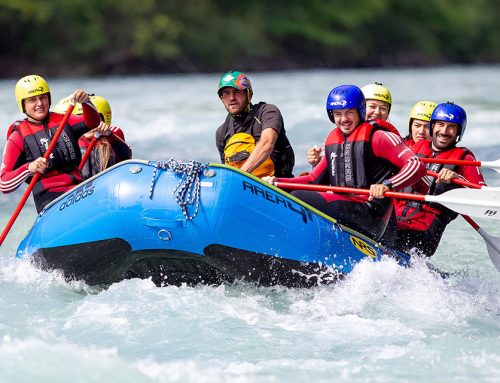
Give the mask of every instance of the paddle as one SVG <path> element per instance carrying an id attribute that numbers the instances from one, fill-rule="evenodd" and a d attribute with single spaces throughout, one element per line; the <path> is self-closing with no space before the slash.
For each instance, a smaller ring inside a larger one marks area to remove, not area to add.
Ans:
<path id="1" fill-rule="evenodd" d="M 396 198 L 438 203 L 461 214 L 464 214 L 491 219 L 500 220 L 500 194 L 497 190 L 491 189 L 474 189 L 458 188 L 446 192 L 440 195 L 424 195 L 389 191 L 384 193 L 384 196 Z M 366 189 L 332 186 L 276 182 L 275 186 L 286 189 L 304 190 L 308 190 L 328 192 L 347 193 L 365 195 L 369 195 L 370 191 Z"/>
<path id="2" fill-rule="evenodd" d="M 95 133 L 86 149 L 86 151 L 83 157 L 79 166 L 79 170 L 81 171 L 85 165 L 94 147 L 97 140 L 100 136 L 100 134 L 99 133 Z"/>
<path id="3" fill-rule="evenodd" d="M 421 161 L 425 163 L 432 163 L 445 164 L 456 165 L 475 166 L 479 166 L 493 169 L 498 172 L 500 172 L 500 159 L 493 161 L 483 161 L 461 160 L 441 159 L 433 158 L 420 158 Z"/>
<path id="4" fill-rule="evenodd" d="M 500 238 L 489 234 L 483 230 L 480 226 L 467 215 L 462 215 L 463 218 L 482 236 L 486 243 L 487 250 L 490 258 L 496 269 L 500 272 Z"/>
<path id="5" fill-rule="evenodd" d="M 15 210 L 3 231 L 0 237 L 0 246 L 2 245 L 6 237 L 14 223 L 19 215 L 27 200 L 31 192 L 35 185 L 38 181 L 41 176 L 41 173 L 37 172 L 33 176 L 31 181 L 29 184 Z M 43 157 L 47 160 L 57 144 L 58 139 L 62 132 L 73 110 L 75 105 L 75 101 L 72 101 L 62 120 L 51 141 Z"/>
<path id="6" fill-rule="evenodd" d="M 487 250 L 490 258 L 493 264 L 498 271 L 500 271 L 500 238 L 489 234 L 482 229 L 478 224 L 467 215 L 462 214 L 462 217 L 482 236 L 486 243 Z M 475 189 L 480 189 L 484 187 L 480 185 L 459 179 L 455 178 L 450 182 Z M 438 174 L 434 172 L 428 170 L 427 174 L 434 177 L 438 177 Z"/>

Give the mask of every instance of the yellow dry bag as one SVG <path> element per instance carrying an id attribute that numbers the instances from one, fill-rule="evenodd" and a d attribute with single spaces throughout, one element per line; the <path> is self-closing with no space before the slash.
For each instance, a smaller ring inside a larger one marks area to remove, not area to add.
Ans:
<path id="1" fill-rule="evenodd" d="M 237 168 L 241 167 L 255 147 L 255 141 L 254 137 L 246 133 L 237 133 L 228 140 L 224 149 L 224 156 L 226 164 Z M 251 172 L 254 175 L 258 177 L 270 176 L 274 175 L 274 164 L 271 158 L 267 158 L 264 162 Z"/>

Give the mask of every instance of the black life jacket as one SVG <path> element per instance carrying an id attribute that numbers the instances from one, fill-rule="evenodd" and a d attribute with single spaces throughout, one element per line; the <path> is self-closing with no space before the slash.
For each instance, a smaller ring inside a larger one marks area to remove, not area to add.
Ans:
<path id="1" fill-rule="evenodd" d="M 43 157 L 52 139 L 58 128 L 57 122 L 50 119 L 42 124 L 34 124 L 24 120 L 19 123 L 12 126 L 12 130 L 16 130 L 21 136 L 23 140 L 25 154 L 27 162 L 31 162 L 40 157 Z M 72 169 L 78 166 L 81 159 L 81 153 L 78 145 L 78 141 L 69 125 L 66 125 L 61 134 L 54 149 L 49 157 L 48 166 L 47 171 Z"/>
<path id="2" fill-rule="evenodd" d="M 78 144 L 78 139 L 74 134 L 69 124 L 67 124 L 60 135 L 56 145 L 49 157 L 47 170 L 40 178 L 34 187 L 32 193 L 38 213 L 49 202 L 66 190 L 68 190 L 82 181 L 81 174 L 78 168 L 81 158 L 81 153 Z M 43 124 L 34 124 L 24 120 L 17 124 L 13 124 L 9 132 L 16 130 L 22 137 L 24 148 L 24 154 L 28 163 L 33 161 L 39 157 L 43 157 L 63 117 L 57 114 L 50 113 L 48 121 L 44 121 Z M 31 182 L 32 176 L 26 179 L 27 183 Z"/>
<path id="3" fill-rule="evenodd" d="M 358 126 L 350 135 L 346 137 L 339 128 L 334 129 L 327 138 L 325 142 L 325 154 L 327 159 L 330 184 L 336 186 L 343 186 L 359 188 L 368 188 L 370 185 L 380 183 L 386 179 L 397 173 L 400 170 L 387 160 L 374 156 L 371 146 L 372 135 L 375 131 L 380 129 L 388 131 L 393 131 L 385 126 L 380 125 L 375 121 L 369 122 L 365 122 Z"/>

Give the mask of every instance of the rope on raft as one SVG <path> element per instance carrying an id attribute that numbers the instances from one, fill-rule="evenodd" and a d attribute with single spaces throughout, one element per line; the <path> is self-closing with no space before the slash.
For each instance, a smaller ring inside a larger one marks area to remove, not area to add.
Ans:
<path id="1" fill-rule="evenodd" d="M 186 162 L 180 162 L 172 158 L 168 161 L 160 162 L 148 162 L 155 168 L 152 177 L 149 193 L 149 198 L 152 198 L 154 188 L 158 169 L 166 170 L 170 169 L 175 173 L 181 175 L 179 182 L 172 193 L 175 197 L 178 204 L 181 208 L 186 220 L 192 220 L 197 216 L 199 209 L 200 189 L 201 185 L 200 180 L 200 176 L 209 166 L 193 160 Z M 189 214 L 188 207 L 191 205 L 195 205 L 194 214 Z"/>

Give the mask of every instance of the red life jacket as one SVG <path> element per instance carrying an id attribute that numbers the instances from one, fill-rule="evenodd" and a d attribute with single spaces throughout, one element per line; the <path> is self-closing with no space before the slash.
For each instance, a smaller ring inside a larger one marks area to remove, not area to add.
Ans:
<path id="1" fill-rule="evenodd" d="M 77 131 L 76 133 L 68 123 L 61 134 L 53 151 L 49 157 L 48 166 L 46 171 L 40 178 L 33 190 L 33 196 L 36 204 L 45 199 L 44 195 L 48 192 L 62 192 L 70 189 L 75 185 L 82 181 L 81 175 L 78 166 L 81 159 L 81 153 L 78 144 L 78 134 L 80 129 L 84 130 L 77 124 L 72 127 Z M 16 131 L 21 135 L 23 142 L 26 162 L 31 162 L 44 155 L 57 129 L 59 124 L 64 116 L 54 113 L 50 113 L 48 119 L 42 124 L 34 124 L 24 120 L 18 124 L 14 124 L 9 128 L 9 132 Z M 31 177 L 26 180 L 26 182 L 31 182 Z"/>
<path id="2" fill-rule="evenodd" d="M 399 200 L 395 202 L 395 210 L 398 222 L 398 229 L 402 230 L 425 231 L 429 229 L 437 218 L 439 219 L 446 225 L 457 217 L 457 213 L 437 203 L 432 203 L 403 200 Z M 449 150 L 438 152 L 433 152 L 431 141 L 427 140 L 422 140 L 413 145 L 412 150 L 421 158 L 433 158 L 458 160 L 462 159 L 468 154 L 472 154 L 469 149 L 460 147 L 455 147 Z M 439 195 L 457 187 L 457 185 L 444 183 L 436 183 L 436 179 L 432 178 L 427 195 Z M 433 164 L 426 164 L 426 168 L 437 173 L 444 167 L 454 171 L 458 167 L 455 165 Z"/>
<path id="3" fill-rule="evenodd" d="M 377 119 L 372 121 L 360 124 L 350 135 L 346 137 L 339 128 L 335 129 L 330 133 L 325 142 L 325 155 L 327 159 L 330 184 L 334 186 L 343 186 L 361 188 L 366 188 L 373 184 L 379 183 L 397 173 L 399 169 L 387 161 L 375 156 L 372 150 L 371 143 L 372 136 L 375 131 L 380 129 L 392 132 L 398 132 L 390 123 Z"/>

